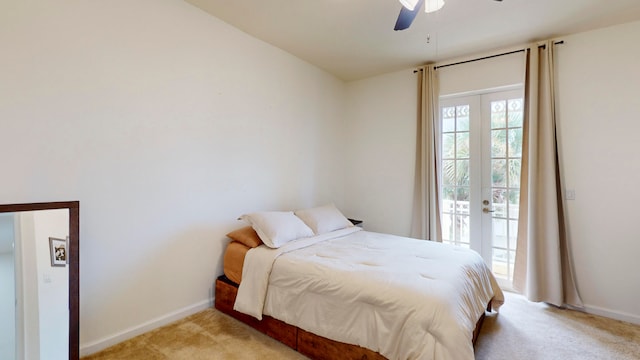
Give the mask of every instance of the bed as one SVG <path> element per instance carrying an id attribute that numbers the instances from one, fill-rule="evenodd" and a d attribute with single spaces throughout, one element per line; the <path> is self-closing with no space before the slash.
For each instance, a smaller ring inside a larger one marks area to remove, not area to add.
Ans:
<path id="1" fill-rule="evenodd" d="M 314 359 L 474 359 L 473 344 L 487 309 L 498 309 L 505 300 L 494 278 L 480 256 L 472 251 L 438 243 L 366 231 L 353 226 L 333 205 L 296 212 L 277 212 L 278 220 L 260 218 L 266 213 L 256 213 L 242 216 L 251 226 L 229 234 L 232 240 L 225 253 L 225 274 L 216 281 L 215 307 Z"/>

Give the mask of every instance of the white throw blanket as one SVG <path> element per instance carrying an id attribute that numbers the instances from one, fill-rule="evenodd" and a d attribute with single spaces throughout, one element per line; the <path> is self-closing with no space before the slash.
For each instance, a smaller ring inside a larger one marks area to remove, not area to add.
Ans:
<path id="1" fill-rule="evenodd" d="M 503 295 L 490 271 L 478 254 L 469 250 L 437 243 L 363 231 L 358 228 L 349 228 L 332 233 L 296 241 L 276 250 L 259 247 L 248 252 L 243 271 L 243 277 L 234 309 L 261 319 L 263 313 L 327 338 L 368 348 L 390 359 L 453 359 L 474 360 L 471 336 L 477 320 L 483 312 L 489 300 L 493 298 L 492 308 L 497 309 L 503 303 Z"/>
<path id="2" fill-rule="evenodd" d="M 242 273 L 242 279 L 251 279 L 240 283 L 234 307 L 234 310 L 250 315 L 261 321 L 269 282 L 269 278 L 274 262 L 280 255 L 330 239 L 350 234 L 363 229 L 356 227 L 350 227 L 344 229 L 311 237 L 289 242 L 279 248 L 275 249 L 270 248 L 264 245 L 259 246 L 248 251 L 245 257 Z"/>

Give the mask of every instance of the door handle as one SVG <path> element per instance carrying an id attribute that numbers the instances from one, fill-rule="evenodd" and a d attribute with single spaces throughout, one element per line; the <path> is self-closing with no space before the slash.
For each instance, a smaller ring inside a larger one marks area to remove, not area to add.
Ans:
<path id="1" fill-rule="evenodd" d="M 488 210 L 490 209 L 485 207 L 482 211 L 484 212 L 482 213 L 492 213 L 496 211 L 494 210 Z"/>

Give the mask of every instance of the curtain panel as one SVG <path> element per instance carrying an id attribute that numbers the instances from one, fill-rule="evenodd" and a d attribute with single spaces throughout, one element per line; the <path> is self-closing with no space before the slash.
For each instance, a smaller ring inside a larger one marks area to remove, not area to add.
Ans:
<path id="1" fill-rule="evenodd" d="M 526 50 L 525 100 L 519 221 L 513 286 L 531 301 L 542 301 L 558 306 L 570 305 L 582 308 L 582 302 L 576 288 L 569 253 L 569 246 L 565 228 L 562 190 L 556 131 L 554 44 L 552 40 L 540 45 L 536 44 Z"/>
<path id="2" fill-rule="evenodd" d="M 438 176 L 438 131 L 439 111 L 438 100 L 439 96 L 436 71 L 432 64 L 419 69 L 416 73 L 418 74 L 418 103 L 416 157 L 413 211 L 411 237 L 441 242 L 442 240 L 440 220 L 440 204 Z"/>

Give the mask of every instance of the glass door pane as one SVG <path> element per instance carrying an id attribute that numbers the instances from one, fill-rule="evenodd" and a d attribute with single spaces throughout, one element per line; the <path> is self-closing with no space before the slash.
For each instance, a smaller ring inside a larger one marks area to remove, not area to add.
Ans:
<path id="1" fill-rule="evenodd" d="M 469 103 L 442 108 L 441 136 L 442 152 L 442 210 L 442 225 L 443 241 L 468 248 L 470 247 L 470 150 Z"/>
<path id="2" fill-rule="evenodd" d="M 483 106 L 489 109 L 489 127 L 486 131 L 490 140 L 486 152 L 489 165 L 489 178 L 485 177 L 485 189 L 489 188 L 490 199 L 484 199 L 490 202 L 490 210 L 485 214 L 490 215 L 491 239 L 486 241 L 491 242 L 491 266 L 495 276 L 511 284 L 513 277 L 514 262 L 517 243 L 517 236 L 522 145 L 523 99 L 519 93 L 497 93 L 484 96 Z"/>

